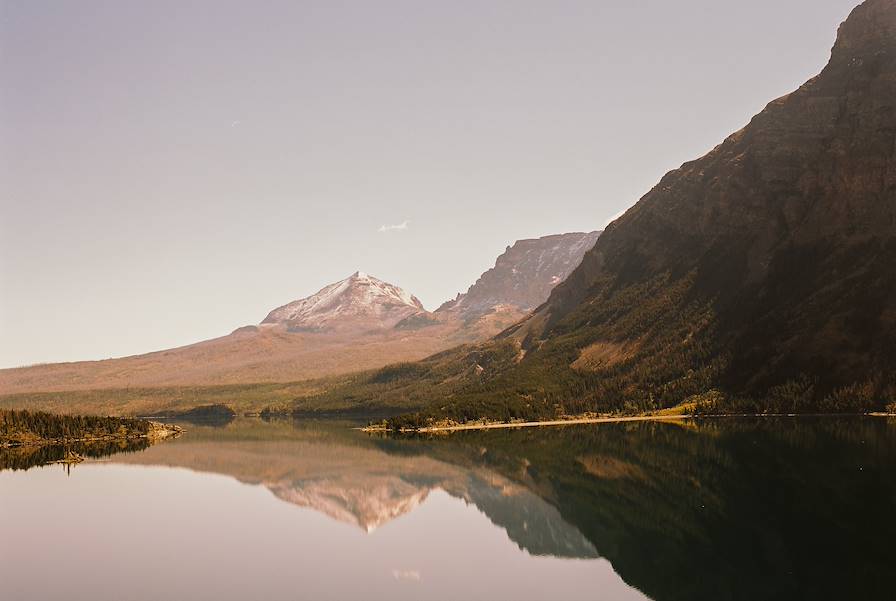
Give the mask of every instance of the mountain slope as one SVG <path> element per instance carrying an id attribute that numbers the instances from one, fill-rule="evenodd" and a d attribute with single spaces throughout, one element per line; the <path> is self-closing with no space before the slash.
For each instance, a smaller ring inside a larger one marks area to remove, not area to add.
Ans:
<path id="1" fill-rule="evenodd" d="M 484 272 L 466 292 L 447 302 L 437 309 L 438 313 L 457 313 L 469 318 L 489 312 L 496 306 L 507 304 L 527 312 L 534 309 L 545 301 L 554 287 L 565 279 L 579 264 L 583 256 L 594 244 L 601 232 L 596 231 L 585 233 L 567 233 L 517 241 L 498 257 L 494 267 Z"/>
<path id="2" fill-rule="evenodd" d="M 339 282 L 329 285 L 316 294 L 271 311 L 261 324 L 241 327 L 228 335 L 182 347 L 117 359 L 51 364 L 0 370 L 0 394 L 24 392 L 236 384 L 267 382 L 286 382 L 325 377 L 353 371 L 377 368 L 391 362 L 421 359 L 451 346 L 488 338 L 521 318 L 522 313 L 514 312 L 469 324 L 450 319 L 426 319 L 423 328 L 395 327 L 410 317 L 427 314 L 418 299 L 400 288 L 359 272 Z"/>
<path id="3" fill-rule="evenodd" d="M 608 376 L 592 396 L 621 402 L 633 393 L 644 404 L 670 404 L 715 386 L 732 395 L 781 398 L 781 402 L 835 409 L 838 402 L 870 402 L 893 394 L 891 376 L 896 360 L 896 204 L 896 1 L 870 0 L 854 10 L 839 30 L 829 63 L 822 73 L 791 94 L 772 102 L 742 130 L 732 135 L 706 156 L 666 175 L 638 204 L 610 226 L 570 278 L 553 292 L 547 304 L 516 333 L 526 349 L 549 355 L 571 345 L 577 352 L 569 367 Z"/>
<path id="4" fill-rule="evenodd" d="M 608 226 L 580 264 L 535 313 L 487 344 L 453 350 L 429 359 L 388 384 L 371 382 L 355 387 L 384 405 L 413 391 L 428 403 L 428 409 L 403 421 L 408 426 L 430 417 L 475 418 L 545 417 L 564 412 L 628 410 L 643 411 L 697 400 L 705 410 L 789 411 L 853 411 L 879 407 L 896 397 L 896 93 L 896 0 L 867 0 L 841 25 L 830 61 L 822 73 L 791 94 L 770 103 L 757 117 L 706 155 L 671 172 L 623 216 Z"/>

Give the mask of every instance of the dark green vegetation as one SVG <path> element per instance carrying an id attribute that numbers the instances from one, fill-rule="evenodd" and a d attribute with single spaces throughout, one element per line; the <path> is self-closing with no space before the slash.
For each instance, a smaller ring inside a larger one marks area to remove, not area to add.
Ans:
<path id="1" fill-rule="evenodd" d="M 438 354 L 419 362 L 390 365 L 378 370 L 353 376 L 320 393 L 296 399 L 292 413 L 303 416 L 320 408 L 334 408 L 346 413 L 368 414 L 387 412 L 394 414 L 427 406 L 435 413 L 446 414 L 452 398 L 459 397 L 464 399 L 464 404 L 457 407 L 475 407 L 472 396 L 481 390 L 483 372 L 495 373 L 512 368 L 516 354 L 512 343 L 497 342 L 479 347 L 465 346 Z M 508 397 L 497 385 L 494 389 L 497 401 L 489 406 L 493 415 L 500 399 Z M 519 414 L 521 409 L 514 398 L 508 405 L 508 412 Z M 482 416 L 471 408 L 468 418 Z"/>
<path id="2" fill-rule="evenodd" d="M 152 429 L 152 423 L 145 420 L 110 417 L 57 415 L 44 412 L 23 410 L 17 411 L 0 410 L 0 445 L 5 446 L 25 445 L 56 441 L 61 442 L 91 439 L 116 438 L 134 438 L 148 435 Z"/>
<path id="3" fill-rule="evenodd" d="M 380 439 L 378 444 L 390 453 L 428 456 L 458 465 L 492 470 L 538 494 L 558 509 L 563 519 L 580 531 L 625 581 L 658 601 L 697 601 L 777 599 L 891 599 L 896 523 L 891 518 L 896 501 L 896 422 L 882 418 L 805 418 L 702 419 L 689 426 L 645 422 L 556 428 L 461 432 L 448 437 Z"/>
<path id="4" fill-rule="evenodd" d="M 157 417 L 174 419 L 185 422 L 197 424 L 225 425 L 235 419 L 237 415 L 235 411 L 225 404 L 217 403 L 218 404 L 202 405 L 187 410 L 175 412 L 173 411 L 163 412 Z"/>
<path id="5" fill-rule="evenodd" d="M 99 458 L 123 452 L 139 451 L 149 447 L 155 441 L 179 434 L 182 430 L 177 426 L 164 425 L 141 419 L 110 417 L 59 415 L 38 411 L 0 409 L 0 469 L 24 469 L 72 458 L 80 462 L 84 457 Z"/>
<path id="6" fill-rule="evenodd" d="M 535 313 L 488 344 L 446 352 L 413 368 L 405 366 L 362 378 L 326 393 L 333 402 L 375 403 L 392 407 L 418 403 L 424 409 L 392 423 L 412 426 L 432 419 L 537 418 L 585 412 L 641 412 L 694 402 L 704 412 L 863 412 L 882 409 L 896 398 L 896 173 L 896 4 L 891 0 L 867 0 L 840 28 L 830 61 L 822 73 L 791 94 L 770 103 L 759 115 L 705 156 L 670 173 L 622 217 L 609 226 L 580 265 Z"/>

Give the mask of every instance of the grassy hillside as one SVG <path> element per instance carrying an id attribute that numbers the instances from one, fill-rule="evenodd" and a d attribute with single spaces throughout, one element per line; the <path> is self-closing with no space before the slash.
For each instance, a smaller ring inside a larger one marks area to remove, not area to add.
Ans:
<path id="1" fill-rule="evenodd" d="M 19 393 L 0 396 L 0 408 L 15 409 L 35 409 L 61 414 L 84 413 L 127 416 L 150 416 L 189 410 L 196 407 L 218 404 L 226 405 L 238 413 L 257 412 L 267 408 L 281 409 L 287 407 L 291 408 L 294 398 L 319 392 L 322 386 L 341 381 L 337 379 L 305 382 L 246 384 L 211 386 L 190 386 L 84 390 L 53 392 Z"/>
<path id="2" fill-rule="evenodd" d="M 254 384 L 260 382 L 286 383 L 330 377 L 352 371 L 380 368 L 389 363 L 421 359 L 456 345 L 488 339 L 523 316 L 522 311 L 509 310 L 489 314 L 469 324 L 448 315 L 428 327 L 394 329 L 372 332 L 295 332 L 282 327 L 245 327 L 229 335 L 183 347 L 141 355 L 98 361 L 86 361 L 38 365 L 0 370 L 0 391 L 7 394 L 41 391 L 57 391 L 137 388 L 141 389 Z"/>

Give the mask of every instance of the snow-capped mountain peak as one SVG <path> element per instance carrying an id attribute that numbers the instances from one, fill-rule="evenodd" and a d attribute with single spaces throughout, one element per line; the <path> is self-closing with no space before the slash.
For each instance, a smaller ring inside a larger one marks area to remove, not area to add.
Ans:
<path id="1" fill-rule="evenodd" d="M 414 296 L 400 287 L 387 283 L 358 270 L 349 277 L 325 287 L 311 296 L 291 302 L 272 311 L 261 323 L 273 324 L 282 323 L 294 328 L 314 330 L 338 328 L 344 326 L 372 328 L 389 328 L 408 316 L 425 311 L 422 303 Z"/>

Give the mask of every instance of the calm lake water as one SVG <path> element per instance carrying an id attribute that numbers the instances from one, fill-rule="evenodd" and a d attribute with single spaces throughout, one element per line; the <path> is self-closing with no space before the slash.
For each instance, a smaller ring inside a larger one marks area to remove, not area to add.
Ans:
<path id="1" fill-rule="evenodd" d="M 0 598 L 11 601 L 197 599 L 220 600 L 545 600 L 896 599 L 896 422 L 880 418 L 721 419 L 682 424 L 639 423 L 460 433 L 444 437 L 395 440 L 368 436 L 338 423 L 298 423 L 239 420 L 221 427 L 188 425 L 185 437 L 146 448 L 94 448 L 94 458 L 67 471 L 60 465 L 26 468 L 57 451 L 45 449 L 39 457 L 0 453 Z"/>

